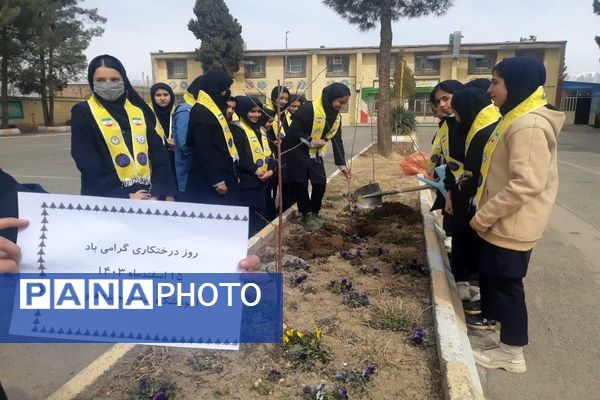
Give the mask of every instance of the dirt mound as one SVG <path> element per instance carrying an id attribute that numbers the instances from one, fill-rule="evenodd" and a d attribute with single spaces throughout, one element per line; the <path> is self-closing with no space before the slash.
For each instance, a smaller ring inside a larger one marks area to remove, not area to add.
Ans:
<path id="1" fill-rule="evenodd" d="M 344 240 L 341 235 L 330 233 L 324 231 L 322 232 L 312 232 L 314 233 L 305 232 L 298 235 L 291 236 L 286 242 L 291 254 L 293 254 L 305 260 L 321 257 L 325 257 L 337 253 L 344 248 Z"/>

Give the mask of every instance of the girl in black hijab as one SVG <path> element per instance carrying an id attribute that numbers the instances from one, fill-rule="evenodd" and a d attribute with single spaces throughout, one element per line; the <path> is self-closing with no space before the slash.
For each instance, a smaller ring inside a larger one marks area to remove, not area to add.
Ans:
<path id="1" fill-rule="evenodd" d="M 464 87 L 458 80 L 446 80 L 436 85 L 430 95 L 430 100 L 435 106 L 436 113 L 440 115 L 439 129 L 432 142 L 431 161 L 428 167 L 433 174 L 434 167 L 443 164 L 448 164 L 447 156 L 456 152 L 456 143 L 453 147 L 452 141 L 460 140 L 456 132 L 457 128 L 457 124 L 452 112 L 451 101 L 453 94 Z M 446 236 L 444 243 L 446 249 L 450 252 L 451 246 L 452 218 L 451 213 L 445 210 L 446 199 L 438 190 L 431 211 L 441 209 L 443 216 L 443 226 Z M 447 148 L 450 154 L 444 154 L 441 144 L 444 140 L 451 144 Z M 463 290 L 463 297 L 467 298 L 469 296 L 467 292 Z M 436 178 L 446 180 L 446 176 L 438 177 Z"/>
<path id="2" fill-rule="evenodd" d="M 167 152 L 155 128 L 155 118 L 150 108 L 133 88 L 120 61 L 111 55 L 101 55 L 91 61 L 88 68 L 88 81 L 93 93 L 88 101 L 76 104 L 72 109 L 71 124 L 71 154 L 81 174 L 81 194 L 86 195 L 142 199 L 159 198 L 172 199 L 177 192 Z"/>
<path id="3" fill-rule="evenodd" d="M 451 267 L 457 286 L 468 285 L 470 280 L 478 279 L 478 271 L 477 260 L 480 241 L 474 230 L 469 226 L 469 222 L 475 213 L 475 209 L 472 205 L 472 200 L 476 193 L 484 147 L 497 124 L 500 116 L 489 95 L 481 89 L 476 87 L 468 87 L 455 93 L 452 99 L 452 105 L 458 125 L 459 136 L 466 137 L 464 163 L 464 171 L 458 180 L 451 194 L 452 210 L 453 214 L 452 223 L 452 232 Z M 464 307 L 467 312 L 476 313 L 480 311 L 479 302 L 465 302 Z M 473 326 L 478 321 L 471 321 L 477 317 L 468 316 L 466 321 Z"/>
<path id="4" fill-rule="evenodd" d="M 266 129 L 259 124 L 262 113 L 262 103 L 256 98 L 251 98 L 247 96 L 236 96 L 236 110 L 240 120 L 232 123 L 232 131 L 240 159 L 238 169 L 239 173 L 240 205 L 250 207 L 249 228 L 249 238 L 266 226 L 266 218 L 265 214 L 268 200 L 267 193 L 267 183 L 272 176 L 276 165 L 275 161 L 271 156 L 271 152 L 266 135 Z"/>
<path id="5" fill-rule="evenodd" d="M 528 319 L 523 280 L 527 273 L 532 250 L 536 243 L 543 235 L 553 208 L 558 190 L 557 139 L 565 119 L 564 113 L 548 109 L 544 87 L 546 73 L 544 65 L 537 60 L 527 57 L 515 57 L 502 60 L 492 71 L 492 84 L 488 91 L 495 105 L 499 107 L 502 118 L 485 147 L 475 201 L 478 209 L 469 223 L 481 239 L 481 248 L 478 261 L 480 275 L 482 308 L 483 316 L 500 322 L 500 340 L 496 347 L 485 349 L 473 349 L 475 363 L 486 368 L 501 368 L 514 373 L 524 373 L 527 369 L 522 348 L 528 344 Z"/>
<path id="6" fill-rule="evenodd" d="M 239 157 L 225 114 L 230 93 L 229 89 L 233 81 L 224 71 L 210 71 L 201 77 L 196 79 L 188 88 L 184 98 L 187 103 L 194 102 L 190 115 L 187 142 L 193 153 L 193 158 L 184 199 L 190 202 L 229 205 L 239 205 L 237 167 Z"/>
<path id="7" fill-rule="evenodd" d="M 289 131 L 283 140 L 283 147 L 286 152 L 287 177 L 294 188 L 295 197 L 305 229 L 313 231 L 322 228 L 323 222 L 318 215 L 326 187 L 326 175 L 323 163 L 323 154 L 328 146 L 333 153 L 335 162 L 346 178 L 350 179 L 350 171 L 346 166 L 342 135 L 341 115 L 339 115 L 340 108 L 349 101 L 350 91 L 348 87 L 341 83 L 334 83 L 324 88 L 321 95 L 313 101 L 305 103 L 293 116 Z M 312 190 L 310 197 L 308 191 L 308 183 L 310 179 Z"/>
<path id="8" fill-rule="evenodd" d="M 175 172 L 175 162 L 174 151 L 175 141 L 173 135 L 173 114 L 175 110 L 175 96 L 171 87 L 164 83 L 156 83 L 150 88 L 150 92 L 152 108 L 156 118 L 156 130 L 162 138 L 169 153 L 169 155 L 173 172 Z"/>

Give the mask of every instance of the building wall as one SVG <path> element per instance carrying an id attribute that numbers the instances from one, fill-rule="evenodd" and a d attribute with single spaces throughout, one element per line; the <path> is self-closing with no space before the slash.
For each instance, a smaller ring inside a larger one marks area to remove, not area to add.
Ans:
<path id="1" fill-rule="evenodd" d="M 316 98 L 324 86 L 335 81 L 344 83 L 350 88 L 352 95 L 347 111 L 342 114 L 345 125 L 352 125 L 361 119 L 357 110 L 365 110 L 365 96 L 359 96 L 361 87 L 367 91 L 372 99 L 379 86 L 377 69 L 378 49 L 373 47 L 346 48 L 291 50 L 289 56 L 306 56 L 306 73 L 304 77 L 283 78 L 284 60 L 284 52 L 272 50 L 247 51 L 246 55 L 251 57 L 260 56 L 266 57 L 265 76 L 260 78 L 246 78 L 243 63 L 235 76 L 232 91 L 233 95 L 260 94 L 268 97 L 272 88 L 280 81 L 294 93 L 305 93 L 308 99 Z M 491 71 L 477 74 L 469 73 L 469 58 L 452 58 L 452 51 L 449 45 L 394 47 L 393 52 L 403 52 L 403 57 L 408 67 L 415 71 L 415 55 L 432 53 L 441 55 L 439 73 L 432 75 L 415 75 L 420 101 L 426 101 L 426 92 L 438 82 L 448 79 L 456 79 L 465 82 L 481 77 L 491 78 Z M 554 104 L 559 96 L 558 90 L 561 66 L 564 62 L 564 48 L 567 42 L 506 42 L 506 43 L 463 45 L 462 53 L 490 50 L 496 51 L 496 63 L 507 57 L 513 57 L 517 49 L 545 49 L 544 63 L 547 70 L 547 82 L 545 87 L 550 102 Z M 194 78 L 202 74 L 202 69 L 193 52 L 183 53 L 155 53 L 151 54 L 154 82 L 167 82 L 173 87 L 176 94 L 181 95 Z M 349 55 L 349 70 L 346 76 L 327 76 L 327 56 L 333 54 Z M 168 79 L 166 59 L 187 59 L 187 79 Z"/>

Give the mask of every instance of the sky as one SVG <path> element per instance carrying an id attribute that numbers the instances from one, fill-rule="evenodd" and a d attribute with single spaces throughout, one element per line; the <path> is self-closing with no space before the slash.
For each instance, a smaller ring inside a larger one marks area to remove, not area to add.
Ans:
<path id="1" fill-rule="evenodd" d="M 600 51 L 593 38 L 600 33 L 600 16 L 593 13 L 592 0 L 454 0 L 454 4 L 444 16 L 413 19 L 401 19 L 393 24 L 393 45 L 434 44 L 447 43 L 450 32 L 461 29 L 463 36 L 462 43 L 518 41 L 520 37 L 535 35 L 539 41 L 567 40 L 566 58 L 567 74 L 600 71 Z M 186 25 L 193 16 L 194 0 L 83 0 L 82 5 L 87 8 L 96 8 L 107 20 L 103 36 L 94 38 L 86 53 L 89 60 L 97 55 L 107 53 L 117 57 L 125 64 L 130 80 L 142 80 L 142 75 L 151 77 L 150 53 L 159 51 L 193 51 L 200 43 Z M 242 24 L 242 35 L 248 49 L 285 49 L 285 32 L 289 31 L 288 48 L 375 46 L 379 45 L 379 27 L 363 33 L 342 19 L 319 0 L 262 0 L 256 3 L 245 0 L 225 0 L 232 15 Z"/>

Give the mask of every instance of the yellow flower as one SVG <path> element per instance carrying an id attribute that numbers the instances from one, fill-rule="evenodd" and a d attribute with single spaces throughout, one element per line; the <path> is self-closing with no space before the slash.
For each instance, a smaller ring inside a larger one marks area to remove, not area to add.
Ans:
<path id="1" fill-rule="evenodd" d="M 315 335 L 317 340 L 321 340 L 321 329 L 317 327 L 315 330 Z"/>
<path id="2" fill-rule="evenodd" d="M 283 342 L 286 343 L 288 343 L 289 342 L 289 338 L 286 336 L 283 337 Z"/>
<path id="3" fill-rule="evenodd" d="M 304 333 L 299 331 L 296 332 L 296 333 L 299 338 L 302 339 L 304 337 Z"/>
<path id="4" fill-rule="evenodd" d="M 294 329 L 290 328 L 285 331 L 286 336 L 292 337 L 294 335 L 295 331 Z"/>

